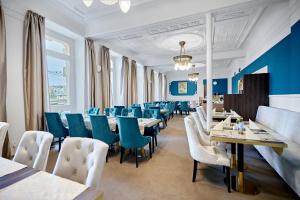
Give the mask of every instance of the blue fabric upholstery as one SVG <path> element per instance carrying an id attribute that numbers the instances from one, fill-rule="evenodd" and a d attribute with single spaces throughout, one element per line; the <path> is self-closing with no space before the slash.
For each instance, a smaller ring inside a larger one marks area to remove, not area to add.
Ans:
<path id="1" fill-rule="evenodd" d="M 121 116 L 128 116 L 129 110 L 127 108 L 123 108 L 121 112 Z"/>
<path id="2" fill-rule="evenodd" d="M 109 145 L 111 145 L 119 141 L 119 135 L 117 134 L 113 134 L 110 128 L 108 121 L 107 116 L 99 115 L 91 115 L 90 117 L 92 128 L 92 134 L 94 139 L 97 139 L 102 141 Z"/>
<path id="3" fill-rule="evenodd" d="M 187 114 L 190 110 L 190 109 L 189 105 L 187 101 L 182 101 L 180 104 L 180 111 L 182 112 L 186 112 Z"/>
<path id="4" fill-rule="evenodd" d="M 142 118 L 143 116 L 141 107 L 134 107 L 132 108 L 133 114 L 133 116 L 137 118 Z"/>
<path id="5" fill-rule="evenodd" d="M 104 109 L 104 113 L 106 116 L 110 116 L 110 115 L 113 111 L 115 109 L 111 108 L 106 108 Z"/>
<path id="6" fill-rule="evenodd" d="M 69 135 L 69 132 L 67 128 L 65 128 L 60 117 L 59 113 L 53 112 L 45 112 L 45 116 L 47 124 L 48 130 L 53 136 L 54 138 L 58 138 L 65 137 Z"/>
<path id="7" fill-rule="evenodd" d="M 125 108 L 125 106 L 114 106 L 113 116 L 116 116 L 114 117 L 119 116 L 120 116 L 123 108 Z"/>
<path id="8" fill-rule="evenodd" d="M 153 103 L 144 103 L 144 107 L 145 109 L 149 109 L 149 107 L 154 106 Z"/>
<path id="9" fill-rule="evenodd" d="M 152 118 L 152 114 L 150 110 L 151 109 L 144 109 L 143 114 L 143 118 Z"/>
<path id="10" fill-rule="evenodd" d="M 93 108 L 89 108 L 88 113 L 90 115 L 98 115 L 100 111 L 100 109 L 95 107 L 91 107 Z"/>
<path id="11" fill-rule="evenodd" d="M 141 107 L 141 104 L 132 104 L 132 108 L 135 107 Z"/>
<path id="12" fill-rule="evenodd" d="M 68 123 L 69 129 L 69 133 L 70 137 L 84 137 L 91 138 L 92 136 L 92 131 L 91 131 L 86 128 L 82 114 L 78 113 L 73 113 L 71 114 L 66 114 L 66 116 Z"/>
<path id="13" fill-rule="evenodd" d="M 138 124 L 137 118 L 129 117 L 119 117 L 117 118 L 118 128 L 119 126 L 120 142 L 122 147 L 127 149 L 130 148 L 141 148 L 150 143 L 151 141 L 151 137 L 146 137 L 141 135 L 140 130 Z"/>

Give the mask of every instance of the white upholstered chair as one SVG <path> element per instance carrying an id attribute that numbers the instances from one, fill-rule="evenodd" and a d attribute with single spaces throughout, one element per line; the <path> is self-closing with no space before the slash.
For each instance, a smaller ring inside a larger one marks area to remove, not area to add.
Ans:
<path id="1" fill-rule="evenodd" d="M 201 106 L 200 106 L 196 108 L 196 112 L 197 112 L 203 128 L 206 130 L 207 130 L 207 123 L 206 118 L 203 107 Z"/>
<path id="2" fill-rule="evenodd" d="M 197 128 L 195 122 L 192 117 L 193 116 L 189 116 L 184 118 L 184 121 L 187 135 L 190 153 L 191 156 L 194 160 L 193 178 L 192 181 L 195 182 L 198 162 L 199 163 L 204 163 L 212 165 L 216 165 L 225 166 L 227 174 L 227 180 L 230 180 L 230 160 L 228 156 L 225 151 L 221 148 L 219 148 L 216 146 L 209 145 L 205 145 L 205 143 L 201 138 L 197 132 Z M 230 192 L 230 181 L 228 181 L 228 192 Z"/>
<path id="3" fill-rule="evenodd" d="M 93 187 L 100 188 L 101 179 L 106 159 L 108 149 L 108 145 L 98 140 L 87 138 L 75 138 L 68 138 L 64 140 L 61 151 L 60 152 L 54 169 L 53 174 L 84 184 L 89 187 Z"/>
<path id="4" fill-rule="evenodd" d="M 4 122 L 0 122 L 0 157 L 2 157 L 2 154 L 3 146 L 6 136 L 9 126 L 9 124 Z"/>
<path id="5" fill-rule="evenodd" d="M 43 170 L 43 172 L 46 168 L 47 163 L 50 149 L 51 143 L 53 139 L 53 135 L 51 133 L 40 131 L 28 131 L 23 134 L 23 135 L 17 149 L 14 157 L 13 160 L 17 162 L 39 170 Z"/>

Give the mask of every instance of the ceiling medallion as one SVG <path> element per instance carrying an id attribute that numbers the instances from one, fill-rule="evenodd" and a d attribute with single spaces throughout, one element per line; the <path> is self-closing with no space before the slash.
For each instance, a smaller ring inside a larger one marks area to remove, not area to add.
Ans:
<path id="1" fill-rule="evenodd" d="M 127 13 L 130 9 L 131 5 L 131 1 L 129 0 L 101 0 L 99 1 L 106 5 L 113 5 L 119 2 L 119 6 L 122 11 L 122 12 Z M 82 0 L 86 7 L 90 7 L 93 3 L 94 0 Z"/>
<path id="2" fill-rule="evenodd" d="M 176 72 L 178 70 L 184 71 L 182 70 L 189 70 L 191 67 L 192 56 L 188 55 L 185 54 L 185 50 L 184 45 L 185 45 L 185 41 L 181 41 L 180 43 L 179 41 L 180 48 L 181 46 L 180 51 L 180 55 L 178 56 L 173 57 L 173 59 L 175 62 L 175 68 Z"/>
<path id="3" fill-rule="evenodd" d="M 199 73 L 195 72 L 195 65 L 193 65 L 193 73 L 188 74 L 188 79 L 189 81 L 193 81 L 197 82 L 199 78 Z"/>

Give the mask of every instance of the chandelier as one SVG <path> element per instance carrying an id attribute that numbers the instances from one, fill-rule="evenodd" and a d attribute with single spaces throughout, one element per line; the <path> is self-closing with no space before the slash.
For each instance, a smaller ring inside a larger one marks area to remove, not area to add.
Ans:
<path id="1" fill-rule="evenodd" d="M 192 56 L 188 55 L 185 54 L 185 50 L 184 45 L 187 43 L 184 41 L 180 41 L 182 42 L 179 42 L 180 47 L 181 47 L 180 51 L 180 55 L 178 56 L 173 57 L 173 59 L 175 62 L 175 68 L 176 72 L 178 70 L 187 70 L 191 68 L 191 64 Z"/>
<path id="2" fill-rule="evenodd" d="M 130 0 L 101 0 L 99 1 L 103 3 L 104 4 L 109 5 L 113 5 L 119 2 L 120 9 L 125 13 L 126 13 L 130 10 L 131 2 Z M 84 3 L 86 7 L 90 7 L 92 5 L 94 0 L 83 0 L 83 4 Z"/>
<path id="3" fill-rule="evenodd" d="M 188 74 L 188 80 L 191 81 L 196 81 L 194 82 L 198 81 L 199 77 L 199 73 L 195 72 L 195 65 L 193 65 L 193 73 Z"/>

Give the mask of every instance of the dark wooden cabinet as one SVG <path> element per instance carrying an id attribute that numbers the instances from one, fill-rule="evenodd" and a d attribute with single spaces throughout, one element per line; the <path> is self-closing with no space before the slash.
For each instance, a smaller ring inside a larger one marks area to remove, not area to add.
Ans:
<path id="1" fill-rule="evenodd" d="M 231 109 L 235 111 L 242 116 L 244 120 L 255 120 L 257 111 L 257 109 L 260 105 L 269 106 L 269 76 L 268 72 L 263 74 L 248 74 L 243 77 L 243 87 L 242 94 L 232 94 L 224 95 L 224 108 L 227 112 Z"/>

